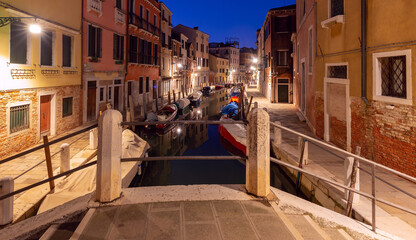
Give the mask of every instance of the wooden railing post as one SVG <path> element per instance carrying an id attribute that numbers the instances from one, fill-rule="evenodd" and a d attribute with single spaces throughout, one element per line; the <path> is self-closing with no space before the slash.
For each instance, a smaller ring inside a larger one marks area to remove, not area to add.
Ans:
<path id="1" fill-rule="evenodd" d="M 5 199 L 1 200 L 0 201 L 0 225 L 5 225 L 11 223 L 13 220 L 13 208 L 14 196 L 12 196 Z M 1 196 L 5 195 L 14 191 L 14 181 L 12 177 L 5 177 L 0 179 L 0 196 Z"/>
<path id="2" fill-rule="evenodd" d="M 52 162 L 51 158 L 50 149 L 49 145 L 47 145 L 46 144 L 48 144 L 48 137 L 46 134 L 44 137 L 43 135 L 43 141 L 45 145 L 45 146 L 44 147 L 46 161 L 48 176 L 48 178 L 54 177 L 53 176 Z M 52 181 L 49 181 L 50 189 L 53 190 L 55 186 L 54 180 L 50 180 Z"/>

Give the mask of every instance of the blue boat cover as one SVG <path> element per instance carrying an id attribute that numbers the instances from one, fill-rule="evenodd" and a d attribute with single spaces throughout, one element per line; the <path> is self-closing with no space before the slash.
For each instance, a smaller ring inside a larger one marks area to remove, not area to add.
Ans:
<path id="1" fill-rule="evenodd" d="M 227 115 L 233 117 L 238 114 L 238 107 L 237 103 L 233 102 L 230 103 L 222 108 L 222 115 Z"/>

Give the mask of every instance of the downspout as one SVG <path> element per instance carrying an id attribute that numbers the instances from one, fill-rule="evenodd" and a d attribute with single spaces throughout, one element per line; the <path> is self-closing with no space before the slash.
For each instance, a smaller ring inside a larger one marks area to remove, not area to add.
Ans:
<path id="1" fill-rule="evenodd" d="M 361 96 L 362 100 L 366 103 L 368 103 L 367 94 L 367 78 L 366 74 L 367 58 L 366 54 L 367 46 L 367 39 L 366 41 L 367 34 L 366 30 L 367 22 L 367 0 L 361 0 Z"/>

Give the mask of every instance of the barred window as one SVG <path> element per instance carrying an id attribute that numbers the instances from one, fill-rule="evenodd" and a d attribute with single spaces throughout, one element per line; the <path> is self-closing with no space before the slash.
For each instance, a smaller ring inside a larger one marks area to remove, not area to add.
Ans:
<path id="1" fill-rule="evenodd" d="M 344 15 L 344 0 L 330 0 L 330 3 L 331 17 L 334 17 L 340 15 Z"/>
<path id="2" fill-rule="evenodd" d="M 12 107 L 10 109 L 10 133 L 14 133 L 29 128 L 29 110 L 30 104 L 26 104 L 24 105 Z"/>
<path id="3" fill-rule="evenodd" d="M 406 84 L 406 56 L 396 56 L 394 57 L 385 57 L 379 58 L 381 69 L 381 79 L 382 95 L 385 96 L 395 97 L 407 99 Z"/>
<path id="4" fill-rule="evenodd" d="M 328 66 L 327 77 L 330 78 L 336 78 L 347 79 L 347 65 L 338 65 L 336 66 Z"/>
<path id="5" fill-rule="evenodd" d="M 288 53 L 290 52 L 286 51 L 277 51 L 277 61 L 278 59 L 277 65 L 280 66 L 288 66 Z"/>
<path id="6" fill-rule="evenodd" d="M 73 101 L 73 97 L 69 97 L 67 98 L 63 98 L 62 103 L 63 103 L 62 108 L 62 117 L 70 116 L 72 115 Z"/>

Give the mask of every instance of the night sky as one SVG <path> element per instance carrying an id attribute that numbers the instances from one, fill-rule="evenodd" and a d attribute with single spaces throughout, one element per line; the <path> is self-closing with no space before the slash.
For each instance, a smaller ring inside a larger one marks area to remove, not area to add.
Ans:
<path id="1" fill-rule="evenodd" d="M 288 5 L 295 4 L 296 0 L 190 0 L 162 0 L 173 13 L 172 20 L 173 27 L 180 24 L 190 27 L 199 26 L 200 30 L 210 35 L 209 42 L 224 42 L 226 37 L 237 37 L 240 41 L 240 47 L 251 47 L 255 48 L 256 36 L 256 30 L 262 26 L 269 9 Z"/>

